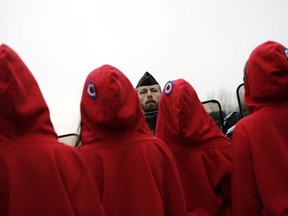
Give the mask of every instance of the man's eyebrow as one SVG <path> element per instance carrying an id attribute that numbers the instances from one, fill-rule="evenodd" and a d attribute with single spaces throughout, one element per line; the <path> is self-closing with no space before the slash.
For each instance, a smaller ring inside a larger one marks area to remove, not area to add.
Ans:
<path id="1" fill-rule="evenodd" d="M 158 90 L 160 88 L 156 87 L 153 87 L 149 89 L 152 90 L 156 90 L 154 89 Z"/>

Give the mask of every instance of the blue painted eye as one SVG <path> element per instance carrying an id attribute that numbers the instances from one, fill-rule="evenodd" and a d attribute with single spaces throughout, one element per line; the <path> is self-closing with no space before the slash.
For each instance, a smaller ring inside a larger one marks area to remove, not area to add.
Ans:
<path id="1" fill-rule="evenodd" d="M 96 91 L 93 83 L 91 82 L 89 82 L 87 86 L 87 92 L 90 97 L 94 99 L 96 98 Z"/>
<path id="2" fill-rule="evenodd" d="M 164 92 L 166 95 L 170 95 L 171 92 L 173 88 L 173 84 L 172 81 L 168 81 L 165 85 L 164 88 Z"/>

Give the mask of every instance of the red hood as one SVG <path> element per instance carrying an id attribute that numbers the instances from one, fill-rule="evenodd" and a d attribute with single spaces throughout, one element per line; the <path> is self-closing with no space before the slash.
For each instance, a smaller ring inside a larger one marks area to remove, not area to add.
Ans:
<path id="1" fill-rule="evenodd" d="M 0 116 L 1 114 L 0 123 L 0 142 L 20 139 L 23 141 L 26 139 L 34 139 L 37 137 L 47 137 L 51 134 L 51 137 L 57 138 L 50 120 L 49 111 L 37 83 L 28 68 L 15 51 L 14 51 L 3 43 L 0 47 L 0 71 L 1 75 L 0 80 Z"/>
<path id="2" fill-rule="evenodd" d="M 260 108 L 265 104 L 268 105 L 270 104 L 281 103 L 288 100 L 288 52 L 286 48 L 282 45 L 278 43 L 271 41 L 267 41 L 254 49 L 249 58 L 247 62 L 246 71 L 246 77 L 244 82 L 245 86 L 245 102 L 250 112 L 251 113 Z"/>
<path id="3" fill-rule="evenodd" d="M 128 134 L 135 133 L 146 134 L 151 133 L 146 122 L 145 117 L 142 111 L 136 91 L 126 76 L 121 71 L 114 67 L 109 65 L 104 65 L 92 71 L 87 77 L 84 85 L 81 102 L 81 109 L 82 141 L 82 145 L 88 144 L 97 140 L 107 140 L 114 139 L 116 140 Z"/>
<path id="4" fill-rule="evenodd" d="M 169 146 L 186 145 L 196 145 L 203 144 L 213 138 L 214 142 L 218 139 L 220 144 L 221 143 L 225 145 L 230 142 L 225 136 L 212 119 L 207 112 L 198 97 L 197 94 L 191 85 L 186 81 L 182 79 L 178 79 L 171 82 L 169 89 L 170 94 L 167 94 L 167 83 L 162 92 L 159 107 L 156 130 L 156 136 L 164 140 Z"/>

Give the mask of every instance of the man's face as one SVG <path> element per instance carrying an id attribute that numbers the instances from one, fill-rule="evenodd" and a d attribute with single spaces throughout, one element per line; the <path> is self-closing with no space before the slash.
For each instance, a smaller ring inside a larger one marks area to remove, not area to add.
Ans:
<path id="1" fill-rule="evenodd" d="M 141 104 L 142 110 L 145 112 L 157 111 L 159 103 L 161 91 L 160 89 L 160 85 L 156 84 L 148 86 L 139 86 L 136 90 L 138 94 L 139 99 Z"/>

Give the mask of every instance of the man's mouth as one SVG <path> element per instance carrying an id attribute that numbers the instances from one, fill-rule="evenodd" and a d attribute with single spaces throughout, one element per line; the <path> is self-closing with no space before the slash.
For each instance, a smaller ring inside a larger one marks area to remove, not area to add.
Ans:
<path id="1" fill-rule="evenodd" d="M 146 103 L 146 104 L 155 103 L 157 102 L 153 100 L 148 100 Z"/>

